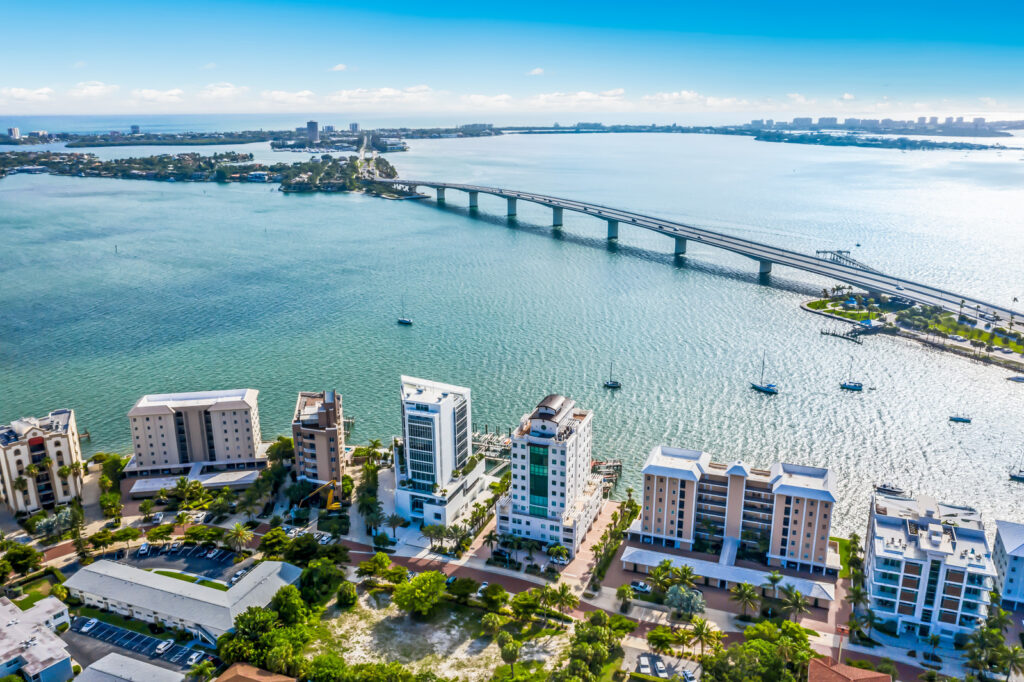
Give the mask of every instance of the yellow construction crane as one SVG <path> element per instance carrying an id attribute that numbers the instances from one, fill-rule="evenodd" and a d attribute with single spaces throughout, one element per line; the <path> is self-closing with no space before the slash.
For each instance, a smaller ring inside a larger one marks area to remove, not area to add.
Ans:
<path id="1" fill-rule="evenodd" d="M 326 502 L 325 509 L 333 511 L 341 508 L 340 503 L 334 501 L 334 487 L 337 483 L 336 479 L 329 480 L 329 482 L 318 487 L 298 503 L 297 506 L 301 508 L 304 503 L 311 498 L 316 495 L 325 488 L 330 488 Z"/>

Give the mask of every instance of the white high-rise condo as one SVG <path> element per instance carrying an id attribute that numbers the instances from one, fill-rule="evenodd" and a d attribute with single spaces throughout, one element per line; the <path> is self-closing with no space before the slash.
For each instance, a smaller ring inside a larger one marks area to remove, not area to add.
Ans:
<path id="1" fill-rule="evenodd" d="M 258 470 L 266 467 L 266 446 L 262 444 L 257 399 L 258 391 L 252 388 L 216 391 L 146 395 L 139 399 L 128 413 L 134 454 L 125 469 L 125 477 L 151 479 L 135 483 L 130 492 L 135 497 L 156 494 L 161 487 L 173 487 L 177 476 L 186 475 L 208 487 L 245 487 L 254 480 Z M 208 472 L 225 472 L 245 469 L 247 473 L 216 476 Z"/>
<path id="2" fill-rule="evenodd" d="M 1024 607 L 1024 524 L 996 520 L 997 530 L 993 558 L 997 573 L 996 590 L 999 594 L 1004 608 L 1012 610 Z"/>
<path id="3" fill-rule="evenodd" d="M 577 407 L 573 400 L 558 394 L 552 394 L 543 399 L 532 412 L 523 416 L 511 439 L 511 483 L 509 491 L 498 502 L 497 532 L 536 540 L 546 545 L 564 545 L 575 557 L 585 536 L 600 513 L 603 503 L 602 479 L 591 474 L 592 411 Z"/>
<path id="4" fill-rule="evenodd" d="M 13 512 L 26 512 L 44 508 L 50 509 L 59 504 L 66 503 L 81 495 L 81 451 L 74 410 L 58 409 L 41 418 L 28 417 L 19 419 L 0 428 L 0 492 L 7 507 Z"/>
<path id="5" fill-rule="evenodd" d="M 933 497 L 922 496 L 916 499 L 877 492 L 872 496 L 865 549 L 865 579 L 870 595 L 870 606 L 881 620 L 894 623 L 900 633 L 911 632 L 923 638 L 935 634 L 946 639 L 970 633 L 987 617 L 990 605 L 989 593 L 994 587 L 996 574 L 980 513 L 971 508 L 938 503 Z"/>
<path id="6" fill-rule="evenodd" d="M 405 376 L 401 376 L 401 397 L 403 446 L 397 460 L 395 503 L 396 513 L 410 520 L 428 525 L 454 525 L 467 508 L 472 506 L 483 487 L 482 467 L 472 452 L 471 389 Z"/>

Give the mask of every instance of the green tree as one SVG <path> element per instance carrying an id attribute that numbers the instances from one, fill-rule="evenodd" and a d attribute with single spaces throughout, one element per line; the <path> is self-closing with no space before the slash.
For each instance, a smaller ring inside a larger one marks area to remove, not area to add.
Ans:
<path id="1" fill-rule="evenodd" d="M 802 615 L 809 612 L 809 608 L 806 600 L 802 594 L 794 588 L 783 589 L 784 595 L 783 602 L 781 606 L 782 611 L 795 621 Z"/>
<path id="2" fill-rule="evenodd" d="M 705 612 L 705 602 L 701 593 L 693 589 L 688 589 L 677 583 L 668 589 L 665 600 L 666 605 L 672 608 L 678 613 L 688 618 L 696 614 Z"/>
<path id="3" fill-rule="evenodd" d="M 311 533 L 310 534 L 300 535 L 291 540 L 284 552 L 284 557 L 286 561 L 301 566 L 307 565 L 311 560 L 317 556 L 319 548 L 318 543 Z"/>
<path id="4" fill-rule="evenodd" d="M 155 506 L 154 500 L 147 498 L 142 501 L 139 506 L 139 510 L 143 516 L 143 520 L 147 522 L 151 521 L 153 516 L 153 510 Z"/>
<path id="5" fill-rule="evenodd" d="M 558 611 L 564 615 L 566 611 L 577 607 L 579 603 L 579 598 L 573 592 L 570 586 L 565 583 L 560 583 L 553 593 L 553 604 L 557 607 Z"/>
<path id="6" fill-rule="evenodd" d="M 349 677 L 348 670 L 343 659 L 339 655 L 329 652 L 315 656 L 310 663 L 309 669 L 307 673 L 308 682 L 341 682 Z"/>
<path id="7" fill-rule="evenodd" d="M 101 529 L 101 530 L 89 537 L 89 541 L 97 550 L 101 551 L 112 544 L 114 542 L 111 531 L 107 529 Z"/>
<path id="8" fill-rule="evenodd" d="M 281 435 L 267 448 L 267 457 L 270 462 L 281 462 L 294 459 L 294 443 L 292 438 Z"/>
<path id="9" fill-rule="evenodd" d="M 755 587 L 748 583 L 744 582 L 735 585 L 730 591 L 730 599 L 735 602 L 740 606 L 743 617 L 747 615 L 748 610 L 757 610 L 760 601 L 758 593 Z"/>
<path id="10" fill-rule="evenodd" d="M 124 542 L 126 551 L 127 551 L 132 541 L 138 540 L 142 536 L 142 532 L 138 528 L 130 527 L 126 527 L 115 531 L 112 535 L 113 542 Z"/>
<path id="11" fill-rule="evenodd" d="M 481 619 L 481 625 L 486 632 L 493 637 L 496 637 L 498 633 L 504 625 L 506 621 L 506 618 L 496 613 L 485 613 Z"/>
<path id="12" fill-rule="evenodd" d="M 273 528 L 262 537 L 258 550 L 268 557 L 281 557 L 291 541 L 290 540 L 284 530 L 280 528 Z"/>
<path id="13" fill-rule="evenodd" d="M 396 586 L 393 595 L 394 603 L 400 608 L 411 613 L 418 613 L 425 616 L 431 612 L 444 595 L 446 578 L 443 573 L 436 571 L 427 571 L 407 582 Z"/>
<path id="14" fill-rule="evenodd" d="M 146 533 L 146 537 L 149 542 L 165 542 L 173 535 L 174 527 L 172 524 L 163 524 L 149 529 Z"/>
<path id="15" fill-rule="evenodd" d="M 515 669 L 514 667 L 519 658 L 521 646 L 519 642 L 514 641 L 506 644 L 501 648 L 501 657 L 504 662 L 510 665 L 511 678 L 515 679 Z"/>
<path id="16" fill-rule="evenodd" d="M 540 600 L 539 595 L 536 590 L 531 589 L 514 595 L 511 600 L 511 609 L 516 619 L 524 623 L 529 622 L 534 614 L 540 607 Z"/>
<path id="17" fill-rule="evenodd" d="M 280 588 L 274 596 L 269 607 L 278 613 L 278 617 L 283 624 L 287 626 L 305 623 L 309 618 L 310 612 L 299 589 L 292 585 L 287 585 Z"/>
<path id="18" fill-rule="evenodd" d="M 509 595 L 502 585 L 493 583 L 482 591 L 481 600 L 488 610 L 495 612 L 499 611 L 508 603 Z"/>
<path id="19" fill-rule="evenodd" d="M 354 606 L 358 598 L 357 589 L 355 584 L 346 580 L 341 583 L 338 592 L 338 605 L 343 608 Z"/>
<path id="20" fill-rule="evenodd" d="M 216 668 L 212 661 L 205 659 L 191 667 L 188 673 L 188 677 L 199 682 L 204 682 L 214 676 Z"/>
<path id="21" fill-rule="evenodd" d="M 447 587 L 448 592 L 460 602 L 465 603 L 468 601 L 469 597 L 476 593 L 479 587 L 479 583 L 471 578 L 465 577 L 459 577 L 452 584 Z"/>
<path id="22" fill-rule="evenodd" d="M 618 587 L 616 591 L 616 596 L 621 602 L 620 610 L 624 613 L 628 611 L 629 605 L 631 601 L 635 596 L 632 587 L 628 584 L 623 584 Z"/>
<path id="23" fill-rule="evenodd" d="M 392 529 L 392 536 L 397 540 L 397 528 L 402 526 L 405 522 L 405 519 L 401 516 L 397 514 L 390 514 L 385 517 L 384 524 Z"/>
<path id="24" fill-rule="evenodd" d="M 344 573 L 332 562 L 328 558 L 312 560 L 301 574 L 299 584 L 302 598 L 312 604 L 320 605 L 326 602 L 331 595 L 335 593 L 344 579 Z"/>
<path id="25" fill-rule="evenodd" d="M 778 587 L 784 578 L 785 577 L 776 570 L 774 570 L 765 576 L 766 580 L 765 584 L 761 587 L 765 588 L 769 588 L 773 590 L 772 599 L 778 599 Z"/>
<path id="26" fill-rule="evenodd" d="M 252 531 L 247 528 L 242 524 L 236 522 L 225 534 L 225 540 L 229 546 L 237 552 L 251 541 L 253 537 Z"/>
<path id="27" fill-rule="evenodd" d="M 691 621 L 690 640 L 700 645 L 700 656 L 704 656 L 705 647 L 709 645 L 715 641 L 716 637 L 715 631 L 708 621 L 700 617 L 696 617 Z"/>
<path id="28" fill-rule="evenodd" d="M 647 635 L 647 641 L 653 651 L 657 653 L 668 654 L 672 652 L 672 647 L 676 640 L 676 635 L 666 626 L 660 625 L 649 631 Z"/>

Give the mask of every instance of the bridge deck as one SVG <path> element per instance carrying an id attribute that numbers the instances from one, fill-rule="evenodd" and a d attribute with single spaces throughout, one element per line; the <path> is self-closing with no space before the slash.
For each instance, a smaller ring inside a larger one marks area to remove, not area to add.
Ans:
<path id="1" fill-rule="evenodd" d="M 936 287 L 896 277 L 874 270 L 869 270 L 723 233 L 705 228 L 593 203 L 534 193 L 477 185 L 401 179 L 378 179 L 379 182 L 412 188 L 425 187 L 473 192 L 511 199 L 521 200 L 554 208 L 573 211 L 605 220 L 614 220 L 622 224 L 633 225 L 673 237 L 680 237 L 739 254 L 757 260 L 789 267 L 836 280 L 874 292 L 904 297 L 922 304 L 937 305 L 956 313 L 963 302 L 964 313 L 979 312 L 994 315 L 1001 319 L 1024 319 L 1022 312 Z"/>

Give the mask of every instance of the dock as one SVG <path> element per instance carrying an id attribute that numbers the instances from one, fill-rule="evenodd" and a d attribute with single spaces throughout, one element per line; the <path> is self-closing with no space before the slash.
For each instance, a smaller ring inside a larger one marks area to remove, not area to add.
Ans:
<path id="1" fill-rule="evenodd" d="M 861 339 L 857 329 L 852 328 L 844 332 L 833 330 L 820 330 L 822 335 L 830 336 L 850 341 L 859 344 L 863 344 L 863 339 Z"/>
<path id="2" fill-rule="evenodd" d="M 603 492 L 607 497 L 617 484 L 622 474 L 622 464 L 621 460 L 593 460 L 591 464 L 591 472 L 602 477 Z"/>

